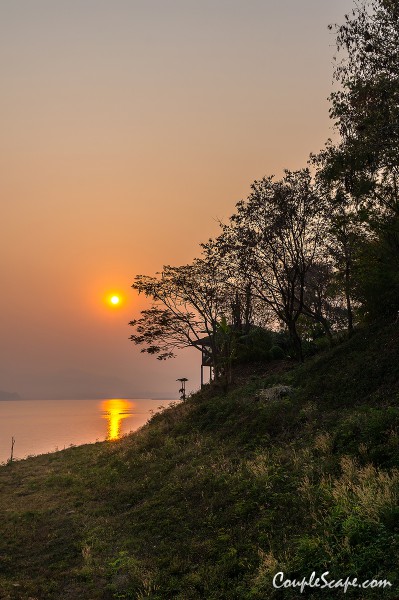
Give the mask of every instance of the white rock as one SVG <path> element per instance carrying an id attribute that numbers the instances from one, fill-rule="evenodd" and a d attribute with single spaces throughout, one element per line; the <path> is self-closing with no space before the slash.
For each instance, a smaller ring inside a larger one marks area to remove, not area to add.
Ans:
<path id="1" fill-rule="evenodd" d="M 257 396 L 257 400 L 268 401 L 278 400 L 286 397 L 291 396 L 294 390 L 293 388 L 289 386 L 280 385 L 276 385 L 271 387 L 264 389 L 258 391 Z"/>

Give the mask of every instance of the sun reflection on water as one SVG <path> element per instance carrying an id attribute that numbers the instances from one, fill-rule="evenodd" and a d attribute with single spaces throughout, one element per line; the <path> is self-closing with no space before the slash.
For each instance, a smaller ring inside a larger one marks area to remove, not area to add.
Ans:
<path id="1" fill-rule="evenodd" d="M 108 420 L 107 435 L 107 440 L 112 441 L 120 439 L 121 435 L 121 426 L 122 420 L 133 415 L 134 402 L 123 399 L 108 399 L 103 401 L 101 407 L 102 407 L 103 417 Z"/>

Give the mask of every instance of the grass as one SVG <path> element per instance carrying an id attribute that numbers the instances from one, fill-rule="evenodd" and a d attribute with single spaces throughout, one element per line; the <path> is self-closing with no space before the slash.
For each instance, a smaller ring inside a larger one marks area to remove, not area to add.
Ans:
<path id="1" fill-rule="evenodd" d="M 0 598 L 15 600 L 114 600 L 118 599 L 187 600 L 257 600 L 300 597 L 296 589 L 274 590 L 271 579 L 279 570 L 294 579 L 329 570 L 335 577 L 357 577 L 360 581 L 373 578 L 390 580 L 394 587 L 384 590 L 347 589 L 346 598 L 397 598 L 399 525 L 399 432 L 399 330 L 397 326 L 361 331 L 347 342 L 295 368 L 257 374 L 226 395 L 218 396 L 208 389 L 157 415 L 140 431 L 114 443 L 107 442 L 78 447 L 17 462 L 0 468 L 0 514 Z M 257 391 L 277 382 L 293 386 L 294 394 L 278 401 L 259 401 Z M 306 598 L 326 598 L 342 592 L 308 589 Z"/>

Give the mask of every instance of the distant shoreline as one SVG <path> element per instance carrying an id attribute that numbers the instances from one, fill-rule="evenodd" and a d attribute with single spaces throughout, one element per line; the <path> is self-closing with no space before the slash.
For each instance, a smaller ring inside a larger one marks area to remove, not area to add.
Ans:
<path id="1" fill-rule="evenodd" d="M 26 398 L 22 397 L 18 394 L 15 394 L 15 396 L 5 397 L 1 396 L 0 401 L 42 401 L 77 401 L 96 400 L 100 401 L 106 399 L 111 399 L 130 400 L 134 401 L 143 400 L 150 400 L 162 402 L 163 401 L 177 401 L 179 398 L 171 397 L 156 398 L 152 397 L 138 397 L 118 396 L 112 397 L 107 395 L 95 397 L 66 398 Z"/>
<path id="2" fill-rule="evenodd" d="M 12 400 L 20 400 L 22 399 L 20 395 L 18 393 L 14 392 L 10 392 L 2 390 L 0 390 L 0 401 L 5 400 L 3 401 Z"/>

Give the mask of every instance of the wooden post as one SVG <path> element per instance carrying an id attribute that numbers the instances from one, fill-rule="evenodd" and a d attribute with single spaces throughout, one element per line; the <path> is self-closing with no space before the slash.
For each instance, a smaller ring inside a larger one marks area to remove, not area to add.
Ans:
<path id="1" fill-rule="evenodd" d="M 13 461 L 13 455 L 14 449 L 15 439 L 12 435 L 11 448 L 11 453 L 9 463 L 11 464 Z"/>

